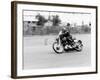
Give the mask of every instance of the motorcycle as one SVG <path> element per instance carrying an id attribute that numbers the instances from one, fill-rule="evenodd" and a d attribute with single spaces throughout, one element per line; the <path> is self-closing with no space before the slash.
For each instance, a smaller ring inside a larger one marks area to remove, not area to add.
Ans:
<path id="1" fill-rule="evenodd" d="M 53 44 L 53 46 L 52 46 L 54 51 L 59 54 L 66 52 L 69 50 L 71 50 L 82 51 L 83 45 L 81 40 L 78 40 L 75 38 L 72 39 L 72 44 L 70 44 L 66 41 L 63 42 L 60 38 L 60 36 L 57 38 L 56 39 Z"/>

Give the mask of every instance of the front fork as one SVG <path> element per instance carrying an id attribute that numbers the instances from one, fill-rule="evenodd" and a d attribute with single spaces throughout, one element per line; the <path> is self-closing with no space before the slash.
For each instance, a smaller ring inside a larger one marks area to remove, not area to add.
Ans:
<path id="1" fill-rule="evenodd" d="M 59 46 L 62 46 L 60 37 L 59 36 L 58 42 Z"/>

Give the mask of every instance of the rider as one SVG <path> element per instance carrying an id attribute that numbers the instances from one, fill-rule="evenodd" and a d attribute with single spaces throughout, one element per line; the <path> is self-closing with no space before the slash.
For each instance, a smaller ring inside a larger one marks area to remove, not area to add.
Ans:
<path id="1" fill-rule="evenodd" d="M 60 38 L 61 42 L 61 43 L 65 43 L 67 41 L 68 46 L 69 45 L 72 45 L 72 37 L 70 33 L 66 28 L 62 28 L 62 29 L 59 33 Z"/>

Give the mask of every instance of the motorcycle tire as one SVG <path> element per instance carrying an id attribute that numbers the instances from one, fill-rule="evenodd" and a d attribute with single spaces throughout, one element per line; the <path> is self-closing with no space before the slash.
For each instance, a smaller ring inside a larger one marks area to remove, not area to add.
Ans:
<path id="1" fill-rule="evenodd" d="M 59 51 L 61 47 L 62 46 L 58 47 L 56 46 L 55 48 L 55 45 L 59 45 L 58 44 L 57 42 L 54 42 L 52 48 L 53 46 L 53 50 L 58 54 L 62 54 L 64 50 L 63 51 L 63 47 L 61 51 Z"/>
<path id="2" fill-rule="evenodd" d="M 82 41 L 78 40 L 80 41 L 77 42 L 79 45 L 75 47 L 75 50 L 80 52 L 81 51 L 82 51 L 83 46 Z"/>

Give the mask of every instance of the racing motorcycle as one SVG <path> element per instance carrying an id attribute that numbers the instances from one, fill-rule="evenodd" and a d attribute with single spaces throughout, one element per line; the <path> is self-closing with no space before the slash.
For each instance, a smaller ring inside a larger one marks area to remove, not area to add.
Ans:
<path id="1" fill-rule="evenodd" d="M 76 38 L 72 38 L 71 41 L 72 41 L 70 45 L 67 41 L 63 41 L 59 38 L 61 37 L 59 35 L 55 40 L 52 47 L 53 47 L 53 49 L 56 53 L 60 54 L 68 51 L 69 50 L 71 50 L 82 51 L 83 45 L 81 40 L 77 40 Z"/>

